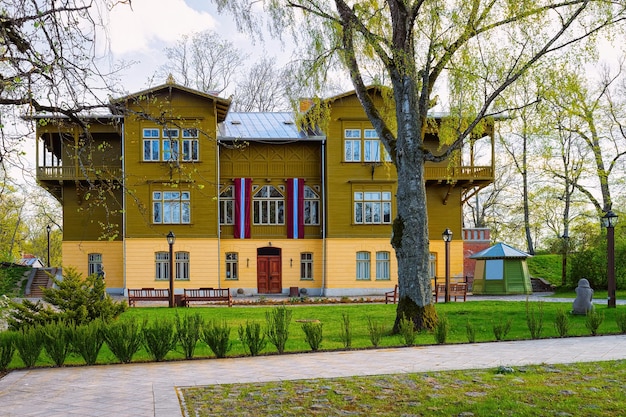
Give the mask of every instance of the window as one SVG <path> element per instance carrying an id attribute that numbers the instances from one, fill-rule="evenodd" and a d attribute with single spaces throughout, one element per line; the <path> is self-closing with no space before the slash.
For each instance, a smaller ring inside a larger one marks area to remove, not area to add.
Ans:
<path id="1" fill-rule="evenodd" d="M 358 191 L 354 193 L 354 220 L 356 224 L 386 224 L 391 223 L 391 192 L 371 191 Z"/>
<path id="2" fill-rule="evenodd" d="M 359 162 L 361 159 L 360 153 L 361 149 L 361 133 L 360 129 L 344 129 L 344 158 L 346 162 Z"/>
<path id="3" fill-rule="evenodd" d="M 376 280 L 390 280 L 390 253 L 386 251 L 382 251 L 380 252 L 376 252 Z"/>
<path id="4" fill-rule="evenodd" d="M 434 279 L 436 278 L 436 265 L 437 261 L 436 254 L 434 253 L 430 253 L 429 256 L 429 278 Z"/>
<path id="5" fill-rule="evenodd" d="M 159 129 L 143 129 L 143 161 L 159 161 L 160 157 L 160 148 Z"/>
<path id="6" fill-rule="evenodd" d="M 380 152 L 381 144 L 378 139 L 378 135 L 375 129 L 364 129 L 364 161 L 369 162 L 380 162 Z"/>
<path id="7" fill-rule="evenodd" d="M 153 193 L 153 223 L 168 224 L 186 224 L 190 223 L 190 191 L 157 191 Z"/>
<path id="8" fill-rule="evenodd" d="M 198 138 L 198 129 L 194 128 L 185 128 L 183 129 L 182 130 L 182 137 L 185 138 Z"/>
<path id="9" fill-rule="evenodd" d="M 234 224 L 234 186 L 228 186 L 220 193 L 219 210 L 220 225 L 230 225 Z"/>
<path id="10" fill-rule="evenodd" d="M 279 225 L 284 224 L 284 198 L 280 191 L 276 187 L 269 185 L 264 185 L 253 195 L 253 216 L 254 218 L 253 223 L 257 225 L 266 225 L 275 224 Z"/>
<path id="11" fill-rule="evenodd" d="M 182 142 L 182 161 L 198 161 L 199 159 L 198 144 L 198 140 L 192 139 L 183 139 Z"/>
<path id="12" fill-rule="evenodd" d="M 190 267 L 189 262 L 190 256 L 189 252 L 176 252 L 175 257 L 176 261 L 175 268 L 175 278 L 178 280 L 190 280 Z"/>
<path id="13" fill-rule="evenodd" d="M 313 253 L 301 253 L 301 260 L 300 265 L 301 273 L 300 280 L 313 280 Z"/>
<path id="14" fill-rule="evenodd" d="M 171 161 L 178 160 L 179 152 L 178 144 L 178 140 L 167 139 L 163 141 L 163 161 Z"/>
<path id="15" fill-rule="evenodd" d="M 164 128 L 163 131 L 163 138 L 170 139 L 174 139 L 179 137 L 179 130 L 177 129 L 170 129 Z"/>
<path id="16" fill-rule="evenodd" d="M 169 252 L 155 252 L 155 280 L 169 280 Z"/>
<path id="17" fill-rule="evenodd" d="M 319 225 L 319 196 L 310 186 L 304 185 L 304 225 Z"/>
<path id="18" fill-rule="evenodd" d="M 95 274 L 99 274 L 101 273 L 103 269 L 102 262 L 102 254 L 98 253 L 91 253 L 89 254 L 88 255 L 88 274 L 91 275 Z"/>
<path id="19" fill-rule="evenodd" d="M 357 252 L 356 257 L 356 280 L 370 280 L 370 252 Z"/>
<path id="20" fill-rule="evenodd" d="M 231 253 L 226 253 L 226 280 L 238 280 L 238 253 L 229 252 Z"/>

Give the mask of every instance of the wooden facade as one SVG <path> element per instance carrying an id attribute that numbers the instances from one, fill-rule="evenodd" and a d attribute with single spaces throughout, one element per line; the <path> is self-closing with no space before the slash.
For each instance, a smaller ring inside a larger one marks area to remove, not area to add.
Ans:
<path id="1" fill-rule="evenodd" d="M 129 288 L 166 288 L 169 284 L 169 248 L 165 235 L 175 233 L 175 290 L 181 294 L 184 288 L 230 288 L 234 295 L 293 293 L 294 287 L 309 295 L 373 295 L 392 289 L 397 282 L 397 266 L 391 242 L 391 224 L 396 213 L 395 192 L 397 180 L 395 170 L 355 95 L 350 93 L 328 99 L 330 117 L 327 130 L 322 134 L 311 127 L 305 131 L 297 126 L 298 113 L 237 113 L 229 111 L 230 101 L 170 83 L 112 101 L 112 115 L 84 117 L 87 125 L 80 127 L 61 117 L 37 116 L 37 178 L 63 205 L 64 220 L 63 265 L 75 267 L 85 275 L 103 268 L 109 291 L 122 293 Z M 469 194 L 493 181 L 493 155 L 488 165 L 476 166 L 471 164 L 432 163 L 425 167 L 427 186 L 432 277 L 443 278 L 445 267 L 442 231 L 449 227 L 456 237 L 451 244 L 451 275 L 463 278 L 462 205 Z M 435 150 L 441 147 L 434 127 L 425 136 L 426 146 Z M 494 142 L 489 131 L 479 139 Z M 377 104 L 384 106 L 382 99 L 376 95 Z"/>

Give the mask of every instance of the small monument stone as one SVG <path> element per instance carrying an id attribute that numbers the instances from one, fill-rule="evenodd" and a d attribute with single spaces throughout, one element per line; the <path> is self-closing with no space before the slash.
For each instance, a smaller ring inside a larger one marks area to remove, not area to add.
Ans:
<path id="1" fill-rule="evenodd" d="M 572 313 L 577 314 L 586 315 L 589 311 L 593 309 L 592 299 L 594 291 L 590 286 L 587 279 L 584 278 L 579 280 L 577 288 L 575 289 L 576 293 L 576 298 L 573 303 L 573 308 Z"/>

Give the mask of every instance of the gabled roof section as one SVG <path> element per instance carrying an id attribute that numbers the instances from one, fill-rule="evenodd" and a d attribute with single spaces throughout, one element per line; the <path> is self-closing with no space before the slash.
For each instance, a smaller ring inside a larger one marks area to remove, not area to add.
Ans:
<path id="1" fill-rule="evenodd" d="M 208 93 L 186 87 L 175 83 L 172 77 L 169 77 L 167 83 L 147 89 L 115 99 L 110 100 L 112 104 L 118 104 L 144 96 L 155 94 L 162 91 L 169 91 L 176 90 L 210 100 L 216 102 L 217 117 L 218 123 L 219 123 L 225 120 L 232 101 L 227 99 Z"/>
<path id="2" fill-rule="evenodd" d="M 526 253 L 518 250 L 506 244 L 502 243 L 497 244 L 492 246 L 470 256 L 471 259 L 491 259 L 520 258 L 527 258 L 533 256 Z"/>
<path id="3" fill-rule="evenodd" d="M 224 141 L 232 141 L 236 140 L 253 141 L 281 142 L 299 140 L 322 140 L 322 137 L 308 135 L 299 129 L 292 112 L 229 112 L 225 121 L 218 125 L 218 139 Z"/>

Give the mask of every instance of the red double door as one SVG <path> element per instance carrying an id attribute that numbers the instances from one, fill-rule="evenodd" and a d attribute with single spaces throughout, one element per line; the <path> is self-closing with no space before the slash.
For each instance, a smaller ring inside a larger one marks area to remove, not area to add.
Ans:
<path id="1" fill-rule="evenodd" d="M 261 248 L 257 250 L 257 285 L 259 294 L 278 294 L 282 292 L 282 273 L 280 249 L 271 247 L 269 248 Z"/>

